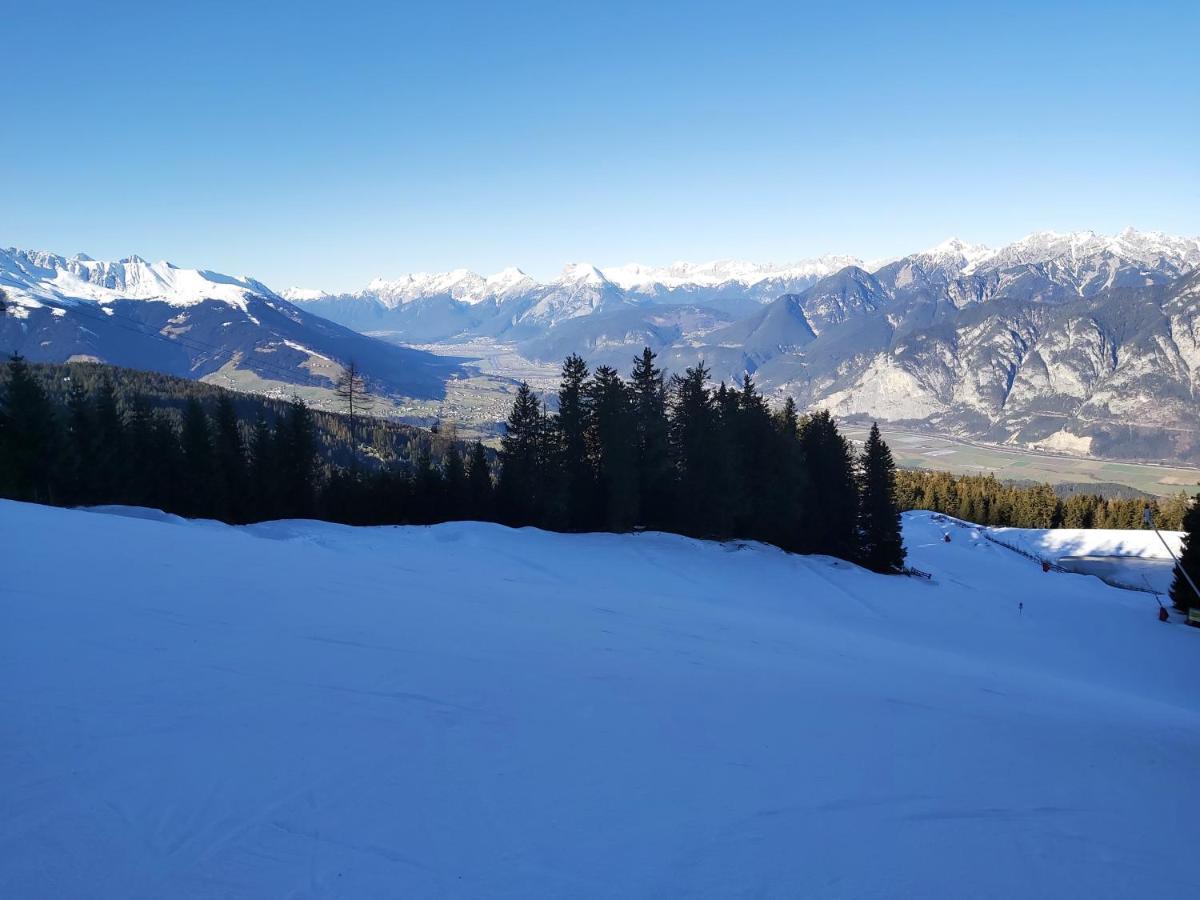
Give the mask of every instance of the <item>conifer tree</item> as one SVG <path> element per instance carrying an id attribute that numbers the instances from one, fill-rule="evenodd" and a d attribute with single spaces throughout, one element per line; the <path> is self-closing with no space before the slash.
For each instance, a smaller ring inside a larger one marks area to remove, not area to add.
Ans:
<path id="1" fill-rule="evenodd" d="M 809 513 L 804 519 L 803 548 L 805 552 L 827 554 L 847 559 L 854 559 L 857 549 L 858 494 L 851 448 L 839 432 L 829 411 L 821 410 L 808 417 L 801 425 L 801 447 L 809 477 L 808 486 L 809 493 L 805 505 Z"/>
<path id="2" fill-rule="evenodd" d="M 47 503 L 55 500 L 54 461 L 60 455 L 59 432 L 50 400 L 22 357 L 14 354 L 7 364 L 6 381 L 0 403 L 0 485 L 5 495 L 16 499 Z"/>
<path id="3" fill-rule="evenodd" d="M 276 429 L 275 453 L 281 472 L 280 482 L 281 504 L 285 515 L 293 517 L 309 517 L 312 513 L 315 497 L 317 439 L 315 425 L 311 411 L 300 397 L 293 396 L 284 419 Z"/>
<path id="4" fill-rule="evenodd" d="M 773 466 L 773 490 L 776 496 L 775 512 L 778 518 L 772 525 L 775 536 L 771 539 L 784 549 L 795 552 L 802 549 L 806 533 L 804 523 L 807 512 L 808 478 L 801 447 L 799 414 L 794 400 L 788 396 L 783 407 L 774 418 L 774 427 L 777 434 L 777 451 Z"/>
<path id="5" fill-rule="evenodd" d="M 501 441 L 500 462 L 501 466 L 496 499 L 500 521 L 508 525 L 517 526 L 540 524 L 543 494 L 541 483 L 544 421 L 540 405 L 527 383 L 521 382 Z"/>
<path id="6" fill-rule="evenodd" d="M 596 526 L 598 520 L 596 475 L 589 457 L 588 437 L 591 424 L 591 409 L 587 392 L 589 371 L 585 360 L 572 353 L 564 362 L 558 395 L 557 440 L 555 467 L 557 471 L 556 487 L 563 493 L 560 503 L 562 508 L 565 528 L 570 531 L 586 531 Z"/>
<path id="7" fill-rule="evenodd" d="M 629 530 L 636 521 L 638 507 L 636 457 L 631 437 L 633 422 L 629 393 L 617 370 L 607 366 L 599 366 L 587 388 L 590 414 L 589 441 L 599 482 L 599 521 L 607 530 L 619 532 Z"/>
<path id="8" fill-rule="evenodd" d="M 452 440 L 446 450 L 443 469 L 445 505 L 438 518 L 445 520 L 459 520 L 464 518 L 468 511 L 468 502 L 466 476 L 463 459 L 457 440 Z"/>
<path id="9" fill-rule="evenodd" d="M 1170 596 L 1176 608 L 1185 613 L 1191 608 L 1200 607 L 1200 598 L 1193 589 L 1180 567 L 1190 576 L 1191 582 L 1200 588 L 1200 492 L 1192 500 L 1192 504 L 1183 517 L 1182 529 L 1185 533 L 1179 559 L 1179 566 L 1176 567 L 1170 589 Z"/>
<path id="10" fill-rule="evenodd" d="M 896 572 L 904 566 L 905 554 L 901 533 L 901 517 L 896 498 L 895 475 L 896 469 L 889 447 L 882 439 L 877 424 L 873 424 L 863 451 L 859 470 L 860 480 L 860 506 L 858 524 L 859 561 L 866 567 L 874 571 L 884 573 Z"/>
<path id="11" fill-rule="evenodd" d="M 275 434 L 261 410 L 257 415 L 251 435 L 250 447 L 249 479 L 254 500 L 254 513 L 250 518 L 261 520 L 275 518 L 279 513 L 279 476 Z"/>
<path id="12" fill-rule="evenodd" d="M 360 447 L 359 440 L 358 417 L 369 412 L 373 405 L 373 399 L 368 392 L 365 377 L 355 360 L 350 360 L 342 369 L 335 383 L 334 390 L 335 397 L 343 404 L 348 416 L 349 424 L 352 467 L 357 467 Z"/>
<path id="13" fill-rule="evenodd" d="M 485 449 L 481 441 L 476 441 L 472 449 L 467 474 L 468 515 L 476 521 L 491 521 L 493 517 L 493 486 Z"/>
<path id="14" fill-rule="evenodd" d="M 672 376 L 670 434 L 672 459 L 678 478 L 678 501 L 674 526 L 679 532 L 699 537 L 719 536 L 720 522 L 719 507 L 729 499 L 716 496 L 721 481 L 719 451 L 714 439 L 719 422 L 711 393 L 707 387 L 709 371 L 702 362 L 696 366 L 687 368 L 683 376 Z"/>
<path id="15" fill-rule="evenodd" d="M 92 467 L 95 460 L 95 430 L 92 400 L 83 385 L 77 380 L 72 382 L 67 398 L 66 435 L 64 441 L 65 456 L 68 462 L 65 473 L 66 489 L 65 502 L 78 505 L 92 504 L 96 493 Z"/>
<path id="16" fill-rule="evenodd" d="M 129 484 L 123 501 L 134 505 L 163 508 L 153 490 L 159 479 L 155 470 L 163 462 L 155 453 L 153 412 L 145 395 L 137 394 L 131 399 L 124 422 L 126 451 L 128 455 Z"/>
<path id="17" fill-rule="evenodd" d="M 213 499 L 217 481 L 210 423 L 198 399 L 189 396 L 184 409 L 181 439 L 185 474 L 184 515 L 191 517 L 210 517 L 219 511 L 214 508 Z"/>
<path id="18" fill-rule="evenodd" d="M 130 469 L 130 459 L 125 439 L 124 420 L 120 410 L 115 388 L 110 378 L 106 377 L 100 383 L 94 398 L 94 412 L 92 422 L 94 438 L 88 463 L 96 496 L 94 502 L 107 503 L 122 502 L 128 482 L 135 476 Z"/>
<path id="19" fill-rule="evenodd" d="M 412 481 L 412 498 L 410 508 L 410 520 L 415 524 L 431 524 L 440 519 L 440 510 L 443 504 L 444 494 L 444 484 L 441 473 L 433 464 L 430 448 L 426 445 L 421 447 L 414 465 Z"/>
<path id="20" fill-rule="evenodd" d="M 179 511 L 182 501 L 182 487 L 179 475 L 183 470 L 183 459 L 179 433 L 173 421 L 160 411 L 153 416 L 151 426 L 151 449 L 148 455 L 155 462 L 145 471 L 149 478 L 147 490 L 149 497 L 148 505 L 166 511 Z"/>
<path id="21" fill-rule="evenodd" d="M 750 375 L 745 374 L 741 392 L 736 392 L 736 417 L 732 442 L 736 450 L 737 476 L 733 481 L 742 494 L 734 529 L 738 534 L 759 540 L 778 542 L 783 513 L 777 504 L 780 498 L 778 461 L 781 451 L 778 432 L 773 424 L 770 412 L 763 397 L 758 393 Z"/>
<path id="22" fill-rule="evenodd" d="M 246 520 L 246 490 L 247 476 L 245 448 L 235 408 L 229 394 L 222 391 L 217 398 L 214 419 L 214 452 L 217 495 L 213 500 L 220 516 L 225 521 L 241 522 Z"/>
<path id="23" fill-rule="evenodd" d="M 645 347 L 640 357 L 635 358 L 630 384 L 634 434 L 636 445 L 636 464 L 639 506 L 638 521 L 650 529 L 668 528 L 673 500 L 673 483 L 670 457 L 669 426 L 667 415 L 667 394 L 664 374 L 655 364 L 655 355 L 649 347 Z"/>

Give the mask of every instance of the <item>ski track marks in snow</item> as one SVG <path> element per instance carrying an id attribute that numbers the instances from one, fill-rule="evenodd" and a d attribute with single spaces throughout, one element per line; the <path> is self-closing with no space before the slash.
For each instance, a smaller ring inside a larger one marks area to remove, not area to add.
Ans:
<path id="1" fill-rule="evenodd" d="M 911 561 L 934 581 L 878 576 L 829 558 L 793 556 L 753 542 L 721 545 L 669 535 L 559 535 L 478 524 L 359 529 L 314 522 L 281 522 L 234 528 L 141 510 L 70 511 L 0 501 L 0 544 L 6 552 L 0 591 L 0 807 L 0 897 L 913 897 L 1180 898 L 1200 895 L 1200 875 L 1174 842 L 1200 802 L 1200 788 L 1184 771 L 1200 740 L 1200 704 L 1190 686 L 1200 632 L 1157 622 L 1154 599 L 1082 576 L 1042 572 L 1034 562 L 921 512 L 904 516 Z"/>

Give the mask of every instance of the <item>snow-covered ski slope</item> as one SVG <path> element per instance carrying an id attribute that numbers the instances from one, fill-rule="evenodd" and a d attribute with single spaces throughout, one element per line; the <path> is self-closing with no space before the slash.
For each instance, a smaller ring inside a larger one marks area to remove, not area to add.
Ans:
<path id="1" fill-rule="evenodd" d="M 1195 687 L 1200 631 L 1157 621 L 1151 596 L 1113 589 L 1090 577 L 1043 572 L 1031 561 L 983 539 L 919 513 L 904 520 L 911 561 L 935 580 L 880 577 L 827 558 L 790 556 L 760 545 L 721 545 L 665 535 L 559 535 L 478 524 L 364 530 L 303 521 L 236 528 L 159 516 L 69 511 L 0 502 L 0 896 L 8 898 L 553 897 L 1193 898 L 1200 895 L 1200 868 L 1186 842 L 1199 805 L 1200 694 Z"/>

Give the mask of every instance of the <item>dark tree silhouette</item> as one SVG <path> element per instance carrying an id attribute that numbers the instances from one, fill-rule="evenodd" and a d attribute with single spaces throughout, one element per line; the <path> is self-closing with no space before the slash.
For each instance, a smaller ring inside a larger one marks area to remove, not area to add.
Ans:
<path id="1" fill-rule="evenodd" d="M 881 437 L 877 424 L 873 424 L 860 459 L 860 505 L 858 525 L 859 561 L 866 567 L 878 572 L 895 572 L 904 566 L 905 552 L 902 540 L 900 513 L 896 498 L 896 469 L 890 450 Z"/>
<path id="2" fill-rule="evenodd" d="M 1176 608 L 1184 612 L 1194 607 L 1200 607 L 1200 599 L 1188 579 L 1187 575 L 1196 586 L 1200 586 L 1200 494 L 1197 494 L 1183 518 L 1182 527 L 1185 534 L 1178 565 L 1185 571 L 1183 572 L 1176 568 L 1170 589 L 1170 596 Z"/>

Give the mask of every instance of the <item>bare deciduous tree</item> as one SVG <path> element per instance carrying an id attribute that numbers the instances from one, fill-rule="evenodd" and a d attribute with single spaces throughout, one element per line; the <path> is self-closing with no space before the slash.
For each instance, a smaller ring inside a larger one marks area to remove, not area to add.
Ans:
<path id="1" fill-rule="evenodd" d="M 365 378 L 354 360 L 350 360 L 342 370 L 335 384 L 334 394 L 345 406 L 350 419 L 351 445 L 356 456 L 359 451 L 357 421 L 358 413 L 368 413 L 373 406 L 373 399 L 368 392 Z"/>

